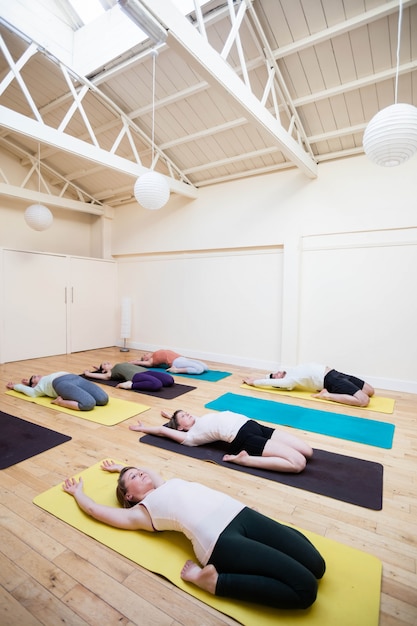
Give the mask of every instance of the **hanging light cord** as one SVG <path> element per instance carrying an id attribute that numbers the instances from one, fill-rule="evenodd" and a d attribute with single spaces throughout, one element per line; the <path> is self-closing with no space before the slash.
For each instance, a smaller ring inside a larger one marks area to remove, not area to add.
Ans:
<path id="1" fill-rule="evenodd" d="M 153 170 L 154 163 L 155 149 L 155 144 L 154 140 L 155 132 L 155 96 L 156 74 L 156 59 L 158 52 L 155 48 L 151 53 L 153 61 L 153 65 L 152 72 L 153 76 L 152 87 L 152 136 L 151 134 L 152 142 L 152 154 L 151 169 Z"/>
<path id="2" fill-rule="evenodd" d="M 401 37 L 402 15 L 402 11 L 403 7 L 402 4 L 402 0 L 399 0 L 399 11 L 398 24 L 397 47 L 397 65 L 396 69 L 395 92 L 395 104 L 397 104 L 398 92 L 398 81 L 399 74 L 400 52 L 400 41 Z"/>
<path id="3" fill-rule="evenodd" d="M 40 193 L 41 173 L 40 172 L 40 145 L 38 142 L 38 193 Z"/>

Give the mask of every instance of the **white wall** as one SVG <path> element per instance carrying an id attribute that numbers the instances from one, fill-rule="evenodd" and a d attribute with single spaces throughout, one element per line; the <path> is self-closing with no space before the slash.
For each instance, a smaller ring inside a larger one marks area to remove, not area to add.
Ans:
<path id="1" fill-rule="evenodd" d="M 380 388 L 417 391 L 417 335 L 413 326 L 416 317 L 417 241 L 416 158 L 397 168 L 383 169 L 373 165 L 363 156 L 320 165 L 318 178 L 310 181 L 296 169 L 201 189 L 198 200 L 188 201 L 175 195 L 161 211 L 147 211 L 136 204 L 117 208 L 113 222 L 67 211 L 58 214 L 51 229 L 42 233 L 30 230 L 23 220 L 24 207 L 0 199 L 0 246 L 81 256 L 94 256 L 95 241 L 105 236 L 112 239 L 105 249 L 118 260 L 119 273 L 118 302 L 125 295 L 133 298 L 133 320 L 130 347 L 149 349 L 165 346 L 196 357 L 251 366 L 268 370 L 280 365 L 314 359 L 362 376 Z"/>
<path id="2" fill-rule="evenodd" d="M 385 388 L 406 389 L 412 381 L 417 382 L 417 344 L 414 330 L 417 308 L 417 296 L 413 283 L 416 279 L 417 257 L 417 228 L 411 228 L 304 238 L 303 245 L 302 277 L 299 326 L 299 344 L 298 361 L 303 362 L 313 360 L 319 351 L 324 362 L 342 362 L 345 369 L 372 378 L 378 386 Z M 316 297 L 322 293 L 326 297 Z"/>
<path id="3" fill-rule="evenodd" d="M 176 197 L 161 211 L 149 212 L 135 205 L 118 209 L 113 229 L 113 254 L 120 260 L 121 295 L 132 295 L 137 303 L 134 315 L 138 320 L 132 335 L 132 346 L 152 348 L 162 345 L 206 359 L 215 353 L 217 360 L 269 369 L 279 364 L 316 360 L 361 376 L 382 388 L 417 391 L 417 339 L 413 321 L 416 317 L 417 241 L 416 158 L 398 168 L 382 169 L 372 164 L 364 156 L 320 165 L 318 179 L 311 181 L 295 170 L 225 184 L 201 190 L 199 199 L 187 203 Z M 278 263 L 251 264 L 246 254 L 255 249 L 260 254 L 270 249 L 283 252 Z M 236 282 L 230 279 L 229 262 L 239 251 L 243 252 L 245 272 Z M 215 306 L 205 307 L 201 287 L 208 283 L 211 297 L 213 284 L 222 296 Z M 224 272 L 208 262 L 202 267 L 200 253 L 209 257 L 221 249 Z M 241 307 L 236 296 L 244 287 L 253 297 Z M 235 324 L 224 323 L 230 310 L 235 314 Z M 178 326 L 179 316 L 187 322 L 187 332 Z M 170 270 L 165 273 L 156 269 L 161 261 Z M 196 312 L 195 302 L 202 305 L 197 317 Z"/>
<path id="4" fill-rule="evenodd" d="M 266 364 L 274 360 L 281 350 L 281 324 L 283 259 L 282 248 L 261 248 L 247 249 L 228 249 L 160 255 L 147 255 L 135 260 L 119 259 L 119 279 L 120 297 L 131 296 L 133 303 L 132 345 L 151 350 L 157 347 L 169 347 L 189 356 L 217 361 L 253 364 L 253 355 L 261 355 Z"/>

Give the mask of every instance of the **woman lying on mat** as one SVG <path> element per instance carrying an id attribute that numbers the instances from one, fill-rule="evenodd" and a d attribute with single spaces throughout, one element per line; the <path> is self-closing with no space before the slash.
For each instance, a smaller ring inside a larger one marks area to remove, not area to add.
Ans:
<path id="1" fill-rule="evenodd" d="M 339 403 L 355 406 L 366 407 L 369 403 L 370 398 L 375 392 L 372 386 L 360 379 L 352 375 L 342 373 L 327 366 L 313 363 L 286 368 L 270 374 L 268 378 L 259 378 L 251 377 L 243 379 L 244 383 L 257 387 L 273 387 L 288 390 L 296 389 L 316 392 L 311 396 Z"/>
<path id="2" fill-rule="evenodd" d="M 140 420 L 137 425 L 130 425 L 130 429 L 136 431 L 168 438 L 184 445 L 196 446 L 218 441 L 230 443 L 230 454 L 224 455 L 223 460 L 245 466 L 291 473 L 299 473 L 305 468 L 306 462 L 313 454 L 312 448 L 294 435 L 268 427 L 262 425 L 246 416 L 234 412 L 226 411 L 206 414 L 201 417 L 196 417 L 182 410 L 176 410 L 172 415 L 162 410 L 161 415 L 165 418 L 169 419 L 168 426 L 146 427 Z"/>
<path id="3" fill-rule="evenodd" d="M 140 365 L 151 368 L 152 367 L 161 367 L 168 366 L 167 371 L 173 373 L 181 373 L 198 375 L 208 370 L 208 366 L 204 363 L 200 361 L 179 355 L 178 353 L 168 350 L 161 349 L 154 352 L 148 352 L 138 359 L 132 361 L 133 364 Z"/>
<path id="4" fill-rule="evenodd" d="M 86 370 L 83 375 L 87 377 L 100 380 L 108 380 L 121 381 L 116 388 L 127 389 L 131 389 L 139 391 L 158 391 L 163 387 L 168 387 L 174 385 L 174 379 L 171 375 L 164 372 L 150 372 L 145 368 L 129 362 L 124 362 L 113 365 L 109 362 L 103 362 L 99 367 L 95 367 L 93 371 Z"/>
<path id="5" fill-rule="evenodd" d="M 29 379 L 23 378 L 20 385 L 12 382 L 7 383 L 6 388 L 17 391 L 31 397 L 38 397 L 45 396 L 53 398 L 52 403 L 59 406 L 75 410 L 86 411 L 92 410 L 96 406 L 103 406 L 107 404 L 109 400 L 108 395 L 99 387 L 90 381 L 86 380 L 80 376 L 63 372 L 58 372 L 47 375 L 32 375 Z"/>
<path id="6" fill-rule="evenodd" d="M 195 554 L 201 565 L 187 560 L 181 572 L 181 578 L 214 595 L 258 603 L 282 609 L 306 609 L 314 603 L 317 595 L 318 582 L 325 572 L 325 562 L 311 542 L 299 531 L 281 524 L 244 505 L 230 496 L 197 483 L 176 478 L 165 481 L 154 471 L 119 465 L 108 460 L 103 462 L 102 469 L 112 472 L 120 472 L 116 494 L 122 509 L 97 503 L 84 493 L 82 479 L 68 478 L 63 485 L 63 489 L 74 497 L 79 507 L 93 518 L 116 528 L 132 530 L 160 531 L 167 530 L 182 532 L 192 543 Z"/>

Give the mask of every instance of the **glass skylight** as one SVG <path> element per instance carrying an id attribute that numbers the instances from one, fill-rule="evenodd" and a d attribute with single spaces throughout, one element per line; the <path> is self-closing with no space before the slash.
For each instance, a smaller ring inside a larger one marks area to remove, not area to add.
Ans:
<path id="1" fill-rule="evenodd" d="M 101 15 L 105 13 L 105 10 L 99 0 L 69 0 L 69 2 L 72 6 L 85 25 L 93 21 Z"/>
<path id="2" fill-rule="evenodd" d="M 101 15 L 105 13 L 105 9 L 99 0 L 67 0 L 69 2 L 84 24 L 89 24 Z M 172 0 L 172 1 L 184 15 L 191 13 L 195 7 L 194 0 Z M 198 5 L 203 6 L 210 0 L 199 0 Z"/>

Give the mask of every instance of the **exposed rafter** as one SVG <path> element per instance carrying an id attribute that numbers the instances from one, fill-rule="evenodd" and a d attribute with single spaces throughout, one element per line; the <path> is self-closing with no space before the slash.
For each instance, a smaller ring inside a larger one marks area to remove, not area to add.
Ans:
<path id="1" fill-rule="evenodd" d="M 22 71 L 30 59 L 36 54 L 47 55 L 47 52 L 33 42 L 26 49 L 16 63 L 4 40 L 0 35 L 0 48 L 10 68 L 0 83 L 0 97 L 14 80 L 18 83 L 30 109 L 32 118 L 0 105 L 0 117 L 3 129 L 26 136 L 62 151 L 74 154 L 104 167 L 117 170 L 135 179 L 149 169 L 142 164 L 135 142 L 135 133 L 151 147 L 153 141 L 139 128 L 103 94 L 85 78 L 75 75 L 70 69 L 55 59 L 50 59 L 61 70 L 63 78 L 68 86 L 67 98 L 69 99 L 69 105 L 65 116 L 55 128 L 46 123 L 44 117 L 50 107 L 40 107 L 31 93 L 30 86 L 25 82 Z M 115 124 L 119 126 L 119 132 L 111 150 L 100 147 L 100 139 L 94 128 L 94 123 L 90 118 L 82 102 L 88 94 L 96 98 L 108 109 L 112 110 Z M 160 160 L 164 167 L 169 185 L 172 192 L 194 199 L 198 192 L 186 177 L 157 146 L 154 146 L 156 161 Z M 80 139 L 67 133 L 67 127 L 76 113 L 82 117 L 86 131 L 86 140 Z M 131 147 L 132 161 L 116 154 L 119 145 L 126 137 Z"/>
<path id="2" fill-rule="evenodd" d="M 29 0 L 19 0 L 19 12 L 6 0 L 1 0 L 0 32 L 10 49 L 0 49 L 0 105 L 28 119 L 3 117 L 7 123 L 0 130 L 0 144 L 30 172 L 38 141 L 42 147 L 42 168 L 50 168 L 48 185 L 53 194 L 112 207 L 134 201 L 132 180 L 151 163 L 153 151 L 157 154 L 157 169 L 171 180 L 171 190 L 193 198 L 200 187 L 295 167 L 313 179 L 321 162 L 363 153 L 362 138 L 367 123 L 378 110 L 392 103 L 395 85 L 398 0 L 373 0 L 370 10 L 348 0 L 332 3 L 315 0 L 221 0 L 194 3 L 194 11 L 172 9 L 176 0 L 139 0 L 169 33 L 166 43 L 159 46 L 155 99 L 151 101 L 151 42 L 138 25 L 121 11 L 116 0 L 105 0 L 108 10 L 104 18 L 81 27 L 67 15 L 67 0 L 56 1 L 49 28 Z M 416 104 L 417 59 L 414 43 L 417 14 L 417 0 L 404 0 L 399 90 L 402 101 Z M 156 111 L 156 148 L 150 144 L 152 111 Z"/>
<path id="3" fill-rule="evenodd" d="M 186 56 L 188 63 L 195 67 L 196 71 L 211 85 L 221 90 L 228 99 L 232 100 L 234 105 L 242 111 L 245 117 L 250 118 L 251 122 L 258 126 L 273 137 L 283 154 L 309 177 L 314 178 L 317 174 L 317 166 L 309 152 L 286 131 L 278 119 L 271 114 L 253 93 L 247 84 L 240 78 L 223 58 L 174 6 L 169 0 L 163 3 L 153 0 L 143 0 L 143 4 L 149 9 L 152 14 L 168 31 L 168 46 L 182 56 Z M 238 32 L 232 19 L 231 29 L 234 36 Z M 240 7 L 245 7 L 243 2 Z"/>

